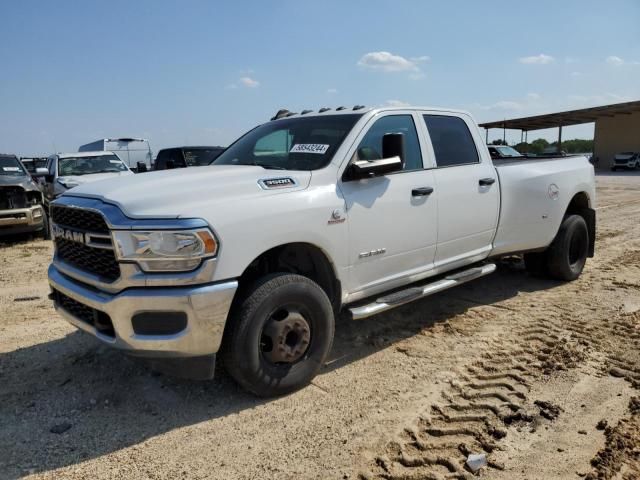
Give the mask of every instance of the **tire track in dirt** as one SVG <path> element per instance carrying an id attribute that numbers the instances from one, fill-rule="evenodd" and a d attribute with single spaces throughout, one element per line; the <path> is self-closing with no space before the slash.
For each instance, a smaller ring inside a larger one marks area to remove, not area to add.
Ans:
<path id="1" fill-rule="evenodd" d="M 503 465 L 492 460 L 492 453 L 507 434 L 507 427 L 512 426 L 536 430 L 541 423 L 554 420 L 560 412 L 559 408 L 547 402 L 531 399 L 528 394 L 531 383 L 544 375 L 575 367 L 585 360 L 587 349 L 595 347 L 598 342 L 589 335 L 589 330 L 580 326 L 570 330 L 561 327 L 559 322 L 531 317 L 525 325 L 512 326 L 512 333 L 490 341 L 487 350 L 458 373 L 443 392 L 440 402 L 431 404 L 426 412 L 420 416 L 415 424 L 405 428 L 399 438 L 388 443 L 384 452 L 375 458 L 375 466 L 367 473 L 360 474 L 360 478 L 367 479 L 380 478 L 388 480 L 423 479 L 469 479 L 475 477 L 465 466 L 465 460 L 470 453 L 486 453 L 489 469 L 504 469 Z M 542 310 L 553 318 L 563 314 L 560 309 L 547 306 Z"/>

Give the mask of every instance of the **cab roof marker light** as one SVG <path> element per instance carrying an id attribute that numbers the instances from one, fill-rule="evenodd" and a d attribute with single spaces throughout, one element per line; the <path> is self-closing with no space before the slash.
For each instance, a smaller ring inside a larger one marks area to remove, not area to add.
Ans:
<path id="1" fill-rule="evenodd" d="M 359 110 L 365 108 L 365 105 L 355 105 L 353 108 L 354 111 Z"/>
<path id="2" fill-rule="evenodd" d="M 322 107 L 324 108 L 320 108 L 318 112 L 321 113 L 325 113 L 323 112 L 329 111 L 332 109 L 328 107 Z"/>
<path id="3" fill-rule="evenodd" d="M 343 106 L 338 106 L 340 107 L 336 108 L 336 112 L 337 111 L 345 110 L 347 108 Z"/>
<path id="4" fill-rule="evenodd" d="M 279 109 L 274 116 L 270 119 L 271 121 L 276 120 L 285 116 L 289 113 L 289 110 L 287 109 Z"/>
<path id="5" fill-rule="evenodd" d="M 305 114 L 313 112 L 313 110 L 306 109 L 304 110 L 299 114 L 301 115 L 305 115 Z"/>

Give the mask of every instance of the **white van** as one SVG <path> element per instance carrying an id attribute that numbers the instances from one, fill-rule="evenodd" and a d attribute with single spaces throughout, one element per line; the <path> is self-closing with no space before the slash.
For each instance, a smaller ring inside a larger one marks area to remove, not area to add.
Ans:
<path id="1" fill-rule="evenodd" d="M 148 140 L 140 138 L 105 138 L 87 144 L 81 145 L 78 150 L 79 152 L 100 151 L 109 151 L 115 153 L 133 172 L 141 172 L 151 170 L 153 157 L 151 148 Z"/>

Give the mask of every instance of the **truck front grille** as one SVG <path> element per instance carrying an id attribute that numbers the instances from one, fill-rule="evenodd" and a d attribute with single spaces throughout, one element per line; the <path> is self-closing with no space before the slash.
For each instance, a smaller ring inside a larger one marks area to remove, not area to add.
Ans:
<path id="1" fill-rule="evenodd" d="M 26 208 L 28 204 L 27 200 L 27 196 L 24 188 L 17 186 L 10 186 L 8 187 L 0 187 L 0 210 L 8 210 L 13 209 Z"/>
<path id="2" fill-rule="evenodd" d="M 85 323 L 92 326 L 102 334 L 114 337 L 115 334 L 112 322 L 108 314 L 81 303 L 77 301 L 57 290 L 53 290 L 53 296 L 54 300 L 60 308 Z"/>
<path id="3" fill-rule="evenodd" d="M 112 282 L 120 277 L 120 269 L 115 255 L 110 237 L 101 238 L 100 247 L 92 246 L 67 238 L 59 236 L 55 240 L 57 258 L 74 267 L 100 277 L 107 282 Z M 52 222 L 62 228 L 90 234 L 92 233 L 104 235 L 109 233 L 109 228 L 101 214 L 95 211 L 52 205 L 51 211 Z"/>
<path id="4" fill-rule="evenodd" d="M 69 207 L 65 207 L 57 205 L 52 205 L 51 210 L 51 217 L 54 224 L 77 230 L 96 233 L 109 234 L 109 229 L 102 215 L 95 211 Z"/>

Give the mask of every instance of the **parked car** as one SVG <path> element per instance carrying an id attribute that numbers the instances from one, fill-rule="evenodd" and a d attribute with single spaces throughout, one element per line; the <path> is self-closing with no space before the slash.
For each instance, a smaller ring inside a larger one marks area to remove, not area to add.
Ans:
<path id="1" fill-rule="evenodd" d="M 66 153 L 59 153 L 48 157 L 46 168 L 37 168 L 36 175 L 43 177 L 45 181 L 43 187 L 46 205 L 69 189 L 84 184 L 116 177 L 121 177 L 134 174 L 114 152 L 104 151 L 100 152 Z"/>
<path id="2" fill-rule="evenodd" d="M 212 378 L 216 354 L 220 351 L 226 368 L 241 386 L 261 396 L 281 395 L 308 384 L 325 362 L 333 341 L 335 316 L 343 310 L 358 320 L 492 273 L 499 257 L 522 254 L 529 272 L 569 282 L 580 276 L 588 256 L 593 256 L 596 226 L 594 169 L 584 157 L 492 161 L 477 126 L 468 113 L 430 108 L 359 108 L 286 115 L 256 127 L 227 148 L 209 167 L 156 172 L 81 186 L 64 194 L 52 204 L 56 252 L 48 273 L 55 307 L 69 322 L 112 347 L 164 361 L 177 375 Z"/>
<path id="3" fill-rule="evenodd" d="M 216 146 L 194 146 L 188 147 L 179 147 L 163 149 L 159 151 L 155 161 L 154 169 L 159 170 L 209 165 L 213 161 L 224 151 L 224 147 Z"/>
<path id="4" fill-rule="evenodd" d="M 556 146 L 550 146 L 545 148 L 544 148 L 542 153 L 538 156 L 552 156 L 550 157 L 559 156 L 567 156 L 568 154 L 566 151 L 562 150 L 559 153 Z"/>
<path id="5" fill-rule="evenodd" d="M 627 169 L 640 169 L 640 153 L 636 152 L 624 152 L 615 155 L 613 164 L 611 168 L 612 171 L 616 171 L 618 168 Z"/>
<path id="6" fill-rule="evenodd" d="M 499 145 L 487 145 L 490 155 L 492 159 L 517 158 L 523 158 L 524 156 L 514 148 L 509 146 Z"/>
<path id="7" fill-rule="evenodd" d="M 151 169 L 153 156 L 149 141 L 141 138 L 105 138 L 80 146 L 78 152 L 105 151 L 109 151 L 118 155 L 131 171 L 143 173 Z"/>
<path id="8" fill-rule="evenodd" d="M 43 204 L 43 195 L 39 187 L 15 155 L 0 154 L 0 236 L 12 234 L 40 232 L 45 239 L 50 239 L 50 231 L 48 221 Z"/>

